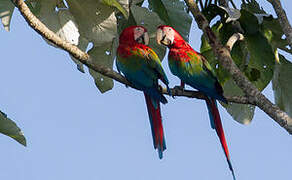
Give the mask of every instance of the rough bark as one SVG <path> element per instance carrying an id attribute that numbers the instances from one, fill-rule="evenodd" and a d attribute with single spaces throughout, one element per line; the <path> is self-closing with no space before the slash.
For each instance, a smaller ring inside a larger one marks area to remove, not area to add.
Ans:
<path id="1" fill-rule="evenodd" d="M 292 28 L 290 24 L 285 11 L 282 6 L 280 1 L 278 0 L 266 0 L 269 1 L 271 3 L 278 17 L 279 22 L 283 31 L 286 36 L 288 42 L 291 48 L 292 46 Z"/>
<path id="2" fill-rule="evenodd" d="M 231 57 L 229 48 L 222 45 L 214 33 L 211 29 L 207 20 L 203 14 L 202 14 L 194 0 L 184 0 L 193 15 L 200 29 L 206 34 L 208 41 L 212 48 L 213 52 L 218 59 L 223 68 L 230 73 L 232 77 L 235 82 L 243 91 L 248 99 L 266 113 L 273 119 L 281 126 L 287 130 L 292 135 L 292 119 L 288 115 L 288 114 L 281 110 L 264 96 L 247 78 L 239 69 L 234 62 Z"/>

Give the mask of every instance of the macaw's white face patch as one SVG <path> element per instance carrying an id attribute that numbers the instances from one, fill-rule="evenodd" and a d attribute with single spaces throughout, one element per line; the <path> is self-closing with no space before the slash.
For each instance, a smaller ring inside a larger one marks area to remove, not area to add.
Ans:
<path id="1" fill-rule="evenodd" d="M 134 30 L 134 40 L 138 42 L 139 43 L 147 45 L 149 44 L 149 37 L 147 32 L 144 28 L 140 27 L 136 27 Z"/>
<path id="2" fill-rule="evenodd" d="M 164 28 L 159 28 L 157 31 L 156 35 L 156 39 L 158 44 L 162 44 L 167 46 L 173 44 L 174 40 L 175 31 L 170 27 L 162 27 Z"/>

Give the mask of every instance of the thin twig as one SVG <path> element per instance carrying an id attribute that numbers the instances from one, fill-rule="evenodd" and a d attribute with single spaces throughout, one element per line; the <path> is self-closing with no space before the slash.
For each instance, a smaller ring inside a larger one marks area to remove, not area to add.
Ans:
<path id="1" fill-rule="evenodd" d="M 236 33 L 232 35 L 229 39 L 226 44 L 226 46 L 229 50 L 230 52 L 232 50 L 233 46 L 238 40 L 242 41 L 244 38 L 244 36 L 240 33 Z"/>
<path id="2" fill-rule="evenodd" d="M 203 8 L 203 4 L 202 0 L 199 0 L 200 6 L 203 11 L 204 6 Z"/>
<path id="3" fill-rule="evenodd" d="M 219 0 L 219 5 L 221 6 L 228 7 L 228 5 L 227 0 Z"/>
<path id="4" fill-rule="evenodd" d="M 205 0 L 205 3 L 204 8 L 207 8 L 208 4 L 208 0 Z"/>
<path id="5" fill-rule="evenodd" d="M 211 5 L 213 0 L 210 0 L 208 4 L 208 7 Z M 215 2 L 215 1 L 214 0 L 214 2 Z"/>
<path id="6" fill-rule="evenodd" d="M 237 8 L 234 2 L 233 1 L 233 0 L 228 1 L 230 2 L 234 9 L 238 9 Z"/>
<path id="7" fill-rule="evenodd" d="M 221 44 L 217 37 L 211 29 L 208 21 L 204 15 L 202 14 L 197 5 L 193 0 L 185 0 L 187 5 L 194 17 L 197 23 L 199 28 L 205 33 L 209 43 L 211 45 L 213 52 L 218 59 L 223 68 L 228 71 L 239 88 L 241 88 L 248 98 L 256 104 L 259 108 L 265 112 L 281 126 L 287 130 L 292 135 L 292 119 L 283 111 L 278 107 L 272 103 L 255 87 L 239 69 L 234 62 L 231 57 L 229 49 Z"/>
<path id="8" fill-rule="evenodd" d="M 198 91 L 186 90 L 184 88 L 184 90 L 177 88 L 172 88 L 170 92 L 176 96 L 181 97 L 193 98 L 200 99 L 204 100 L 206 98 L 204 94 Z M 231 102 L 241 104 L 247 104 L 256 105 L 255 103 L 248 98 L 243 96 L 225 96 L 225 97 L 228 102 Z M 165 88 L 163 88 L 162 91 L 163 94 L 168 94 L 167 89 Z"/>

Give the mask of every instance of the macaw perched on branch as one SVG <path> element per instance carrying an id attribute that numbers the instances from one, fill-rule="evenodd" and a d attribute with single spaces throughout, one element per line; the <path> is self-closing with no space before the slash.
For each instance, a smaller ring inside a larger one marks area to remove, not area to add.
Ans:
<path id="1" fill-rule="evenodd" d="M 224 133 L 222 126 L 221 120 L 217 106 L 216 100 L 219 100 L 227 104 L 227 101 L 223 95 L 223 90 L 216 77 L 215 73 L 206 59 L 206 58 L 194 50 L 192 48 L 181 36 L 176 30 L 169 26 L 163 25 L 165 26 L 159 26 L 157 30 L 157 43 L 162 44 L 168 47 L 169 49 L 168 61 L 169 67 L 172 73 L 181 79 L 181 88 L 184 88 L 184 83 L 185 83 L 198 90 L 206 95 L 206 102 L 208 109 L 212 128 L 215 129 L 219 138 L 227 160 L 230 169 L 232 173 L 234 180 L 235 178 L 233 168 L 231 163 L 228 149 Z"/>
<path id="2" fill-rule="evenodd" d="M 161 115 L 160 106 L 160 102 L 166 105 L 167 100 L 162 94 L 159 90 L 158 79 L 160 79 L 167 87 L 169 93 L 170 91 L 168 85 L 169 83 L 166 75 L 163 69 L 159 58 L 155 52 L 151 48 L 147 46 L 149 39 L 146 28 L 142 26 L 131 26 L 124 29 L 119 38 L 119 45 L 117 51 L 117 57 L 116 64 L 118 71 L 123 73 L 128 81 L 138 89 L 144 92 L 147 108 L 151 126 L 154 148 L 158 150 L 160 160 L 163 156 L 163 152 L 166 148 L 164 135 Z"/>

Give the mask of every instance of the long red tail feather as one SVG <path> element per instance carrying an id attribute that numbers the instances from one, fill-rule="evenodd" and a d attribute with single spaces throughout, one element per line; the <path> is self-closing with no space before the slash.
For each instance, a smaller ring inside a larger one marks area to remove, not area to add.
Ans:
<path id="1" fill-rule="evenodd" d="M 207 98 L 209 99 L 206 99 L 209 110 L 211 110 L 212 117 L 209 118 L 213 118 L 214 122 L 215 129 L 218 136 L 220 140 L 220 142 L 224 151 L 228 164 L 233 176 L 233 179 L 235 180 L 235 176 L 233 168 L 231 162 L 228 148 L 227 143 L 225 137 L 224 131 L 223 129 L 221 120 L 219 112 L 217 107 L 216 100 L 212 98 L 211 99 Z M 211 120 L 212 122 L 212 119 Z"/>
<path id="2" fill-rule="evenodd" d="M 163 156 L 163 152 L 166 148 L 165 144 L 164 133 L 163 129 L 161 113 L 160 108 L 160 103 L 158 100 L 154 100 L 148 95 L 144 93 L 147 107 L 149 118 L 151 126 L 153 140 L 154 148 L 157 149 L 158 149 L 159 158 L 161 159 Z"/>

